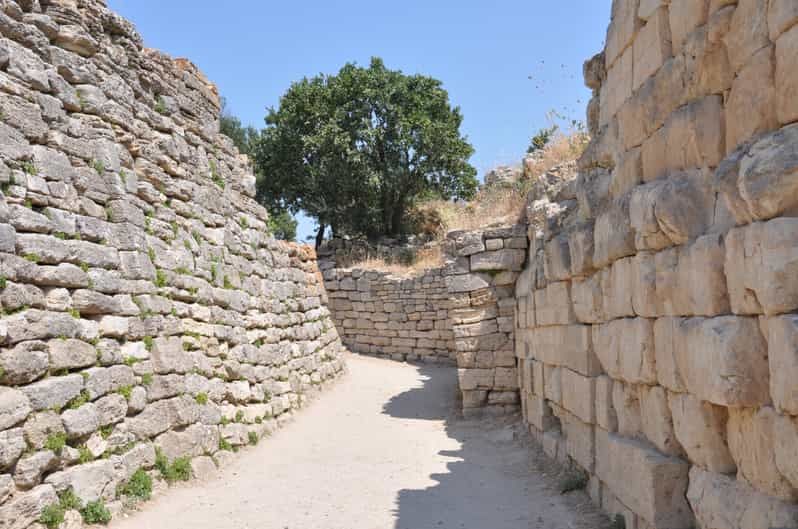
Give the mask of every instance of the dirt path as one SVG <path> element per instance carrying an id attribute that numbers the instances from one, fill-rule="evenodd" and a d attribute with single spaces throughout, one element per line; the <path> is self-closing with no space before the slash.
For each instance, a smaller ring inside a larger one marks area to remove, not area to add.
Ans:
<path id="1" fill-rule="evenodd" d="M 523 444 L 513 440 L 514 427 L 455 419 L 456 375 L 454 368 L 416 366 L 351 355 L 347 377 L 298 415 L 297 420 L 254 448 L 242 453 L 215 479 L 206 483 L 195 482 L 170 490 L 135 514 L 112 525 L 113 529 L 586 529 L 602 528 L 602 519 L 587 506 L 587 497 L 580 492 L 562 496 L 553 489 L 553 478 L 535 471 L 537 455 Z"/>

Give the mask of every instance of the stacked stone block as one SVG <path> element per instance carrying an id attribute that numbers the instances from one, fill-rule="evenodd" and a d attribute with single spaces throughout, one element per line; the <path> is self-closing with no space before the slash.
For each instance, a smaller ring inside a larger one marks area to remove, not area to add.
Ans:
<path id="1" fill-rule="evenodd" d="M 417 276 L 402 278 L 382 272 L 357 269 L 332 268 L 324 271 L 324 281 L 329 299 L 328 305 L 339 333 L 344 343 L 350 350 L 361 353 L 387 356 L 400 361 L 420 361 L 442 363 L 455 363 L 454 338 L 449 312 L 450 301 L 443 275 L 440 269 L 428 270 Z"/>
<path id="2" fill-rule="evenodd" d="M 517 225 L 470 232 L 451 232 L 447 235 L 450 260 L 445 270 L 447 287 L 451 297 L 451 317 L 453 329 L 463 410 L 466 415 L 511 413 L 518 410 L 518 381 L 514 351 L 514 325 L 515 309 L 514 286 L 525 261 L 527 244 L 526 225 Z"/>
<path id="3" fill-rule="evenodd" d="M 474 231 L 452 231 L 440 244 L 446 262 L 441 268 L 428 270 L 411 277 L 399 277 L 371 270 L 340 268 L 332 261 L 322 263 L 326 288 L 330 299 L 329 306 L 343 340 L 352 350 L 364 353 L 389 356 L 395 359 L 457 363 L 463 410 L 468 415 L 491 413 L 511 413 L 518 410 L 518 379 L 514 351 L 515 283 L 526 258 L 528 242 L 525 225 L 517 225 Z"/>
<path id="4" fill-rule="evenodd" d="M 0 528 L 36 527 L 42 510 L 71 489 L 81 502 L 102 501 L 115 513 L 122 505 L 116 489 L 140 469 L 155 475 L 156 451 L 169 461 L 190 457 L 195 474 L 205 474 L 240 446 L 253 442 L 285 420 L 341 368 L 340 342 L 327 308 L 312 249 L 275 241 L 268 233 L 266 211 L 254 201 L 254 178 L 247 162 L 218 131 L 219 99 L 214 86 L 189 62 L 146 49 L 132 25 L 106 8 L 102 0 L 0 1 L 0 368 Z"/>
<path id="5" fill-rule="evenodd" d="M 595 91 L 588 115 L 593 139 L 580 163 L 577 201 L 557 208 L 534 238 L 527 268 L 517 282 L 517 350 L 524 417 L 551 456 L 575 463 L 589 474 L 592 500 L 638 529 L 798 527 L 798 485 L 795 452 L 798 436 L 795 322 L 798 309 L 798 226 L 794 217 L 798 204 L 798 103 L 796 96 L 798 13 L 795 2 L 774 0 L 705 1 L 615 0 L 604 52 L 586 64 L 586 82 Z"/>

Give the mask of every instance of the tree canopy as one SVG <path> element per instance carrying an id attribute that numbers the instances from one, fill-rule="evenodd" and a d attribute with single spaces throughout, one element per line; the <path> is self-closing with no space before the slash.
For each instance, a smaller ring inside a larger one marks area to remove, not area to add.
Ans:
<path id="1" fill-rule="evenodd" d="M 387 69 L 381 59 L 373 58 L 368 68 L 347 64 L 335 75 L 321 75 L 294 83 L 280 100 L 279 109 L 269 108 L 265 127 L 256 143 L 254 154 L 258 175 L 258 197 L 264 204 L 296 211 L 303 210 L 319 222 L 318 245 L 327 226 L 337 235 L 396 236 L 405 232 L 407 211 L 422 197 L 455 198 L 467 199 L 473 196 L 477 189 L 476 170 L 467 162 L 474 150 L 459 130 L 462 120 L 460 109 L 450 105 L 448 94 L 440 81 L 421 75 L 406 75 L 399 71 Z"/>
<path id="2" fill-rule="evenodd" d="M 220 132 L 230 138 L 242 154 L 252 156 L 256 145 L 260 139 L 260 132 L 252 126 L 243 126 L 239 118 L 235 116 L 230 112 L 225 99 L 223 99 L 222 112 L 220 118 Z M 276 204 L 269 204 L 269 227 L 274 237 L 281 240 L 295 241 L 298 223 L 288 211 Z"/>

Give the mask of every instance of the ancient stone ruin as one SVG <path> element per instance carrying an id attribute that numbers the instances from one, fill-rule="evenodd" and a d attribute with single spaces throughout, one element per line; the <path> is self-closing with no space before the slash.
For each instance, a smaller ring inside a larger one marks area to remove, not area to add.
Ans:
<path id="1" fill-rule="evenodd" d="M 523 419 L 549 456 L 586 473 L 589 497 L 607 513 L 621 516 L 627 529 L 757 529 L 798 527 L 798 190 L 798 3 L 793 0 L 614 0 L 605 50 L 585 64 L 585 81 L 595 94 L 587 112 L 592 139 L 573 179 L 570 168 L 540 178 L 521 224 L 450 233 L 441 244 L 445 265 L 403 278 L 331 259 L 320 262 L 308 247 L 274 241 L 268 232 L 266 211 L 254 200 L 254 177 L 248 162 L 219 131 L 217 90 L 190 62 L 144 48 L 136 30 L 98 0 L 0 0 L 0 524 L 0 529 L 41 529 L 41 514 L 71 491 L 81 505 L 100 502 L 116 515 L 126 507 L 117 493 L 139 470 L 166 469 L 206 477 L 232 457 L 233 451 L 273 431 L 344 370 L 342 348 L 403 360 L 457 365 L 463 411 L 468 415 L 522 413 Z M 69 509 L 66 527 L 82 527 L 81 517 Z"/>
<path id="2" fill-rule="evenodd" d="M 208 474 L 240 445 L 252 443 L 275 428 L 342 370 L 340 341 L 328 312 L 312 250 L 275 241 L 267 232 L 267 212 L 254 201 L 254 178 L 247 163 L 218 131 L 219 98 L 215 88 L 190 62 L 144 48 L 136 29 L 97 0 L 37 2 L 1 0 L 0 11 L 0 307 L 0 527 L 17 529 L 35 525 L 44 507 L 59 503 L 58 494 L 71 489 L 83 503 L 101 500 L 114 512 L 121 508 L 115 492 L 138 470 L 154 467 L 157 453 L 169 463 L 188 456 L 194 474 Z"/>
<path id="3" fill-rule="evenodd" d="M 517 285 L 516 344 L 525 420 L 552 457 L 574 460 L 590 477 L 590 496 L 608 512 L 622 514 L 627 528 L 710 529 L 798 527 L 798 318 L 798 222 L 793 216 L 798 205 L 798 46 L 798 3 L 790 0 L 690 1 L 616 0 L 604 52 L 586 64 L 586 81 L 596 94 L 589 107 L 593 141 L 580 163 L 577 198 L 549 209 L 555 214 L 531 243 L 530 259 Z"/>

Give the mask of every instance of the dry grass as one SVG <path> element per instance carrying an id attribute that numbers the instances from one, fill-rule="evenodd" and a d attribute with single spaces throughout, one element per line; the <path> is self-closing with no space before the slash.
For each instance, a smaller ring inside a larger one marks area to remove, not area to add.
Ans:
<path id="1" fill-rule="evenodd" d="M 536 160 L 532 159 L 526 161 L 524 172 L 525 177 L 515 185 L 482 188 L 471 202 L 432 201 L 420 206 L 419 209 L 435 211 L 441 220 L 440 234 L 453 230 L 473 230 L 496 224 L 512 224 L 519 220 L 525 208 L 527 195 L 531 185 L 530 177 L 539 175 L 558 165 L 568 161 L 574 160 L 580 156 L 587 144 L 586 136 L 580 133 L 556 135 L 543 151 L 543 156 Z"/>
<path id="2" fill-rule="evenodd" d="M 405 264 L 390 262 L 380 258 L 369 258 L 353 266 L 360 269 L 382 272 L 401 277 L 409 277 L 422 274 L 427 270 L 441 267 L 444 263 L 444 258 L 440 245 L 436 245 L 429 248 L 423 248 L 417 252 L 414 261 L 410 264 Z"/>
<path id="3" fill-rule="evenodd" d="M 498 224 L 509 225 L 519 221 L 525 210 L 528 193 L 532 186 L 533 178 L 560 164 L 577 159 L 585 149 L 588 139 L 584 133 L 557 134 L 543 151 L 543 155 L 537 159 L 525 159 L 524 176 L 521 181 L 513 185 L 484 187 L 479 191 L 474 199 L 468 202 L 454 202 L 442 200 L 429 201 L 418 206 L 414 214 L 418 220 L 417 224 L 420 230 L 426 233 L 434 234 L 441 240 L 447 232 L 454 230 L 475 230 Z M 390 262 L 380 258 L 369 258 L 356 264 L 357 268 L 383 272 L 402 277 L 410 277 L 422 274 L 425 270 L 441 267 L 445 261 L 440 246 L 433 246 L 418 251 L 412 264 Z"/>

